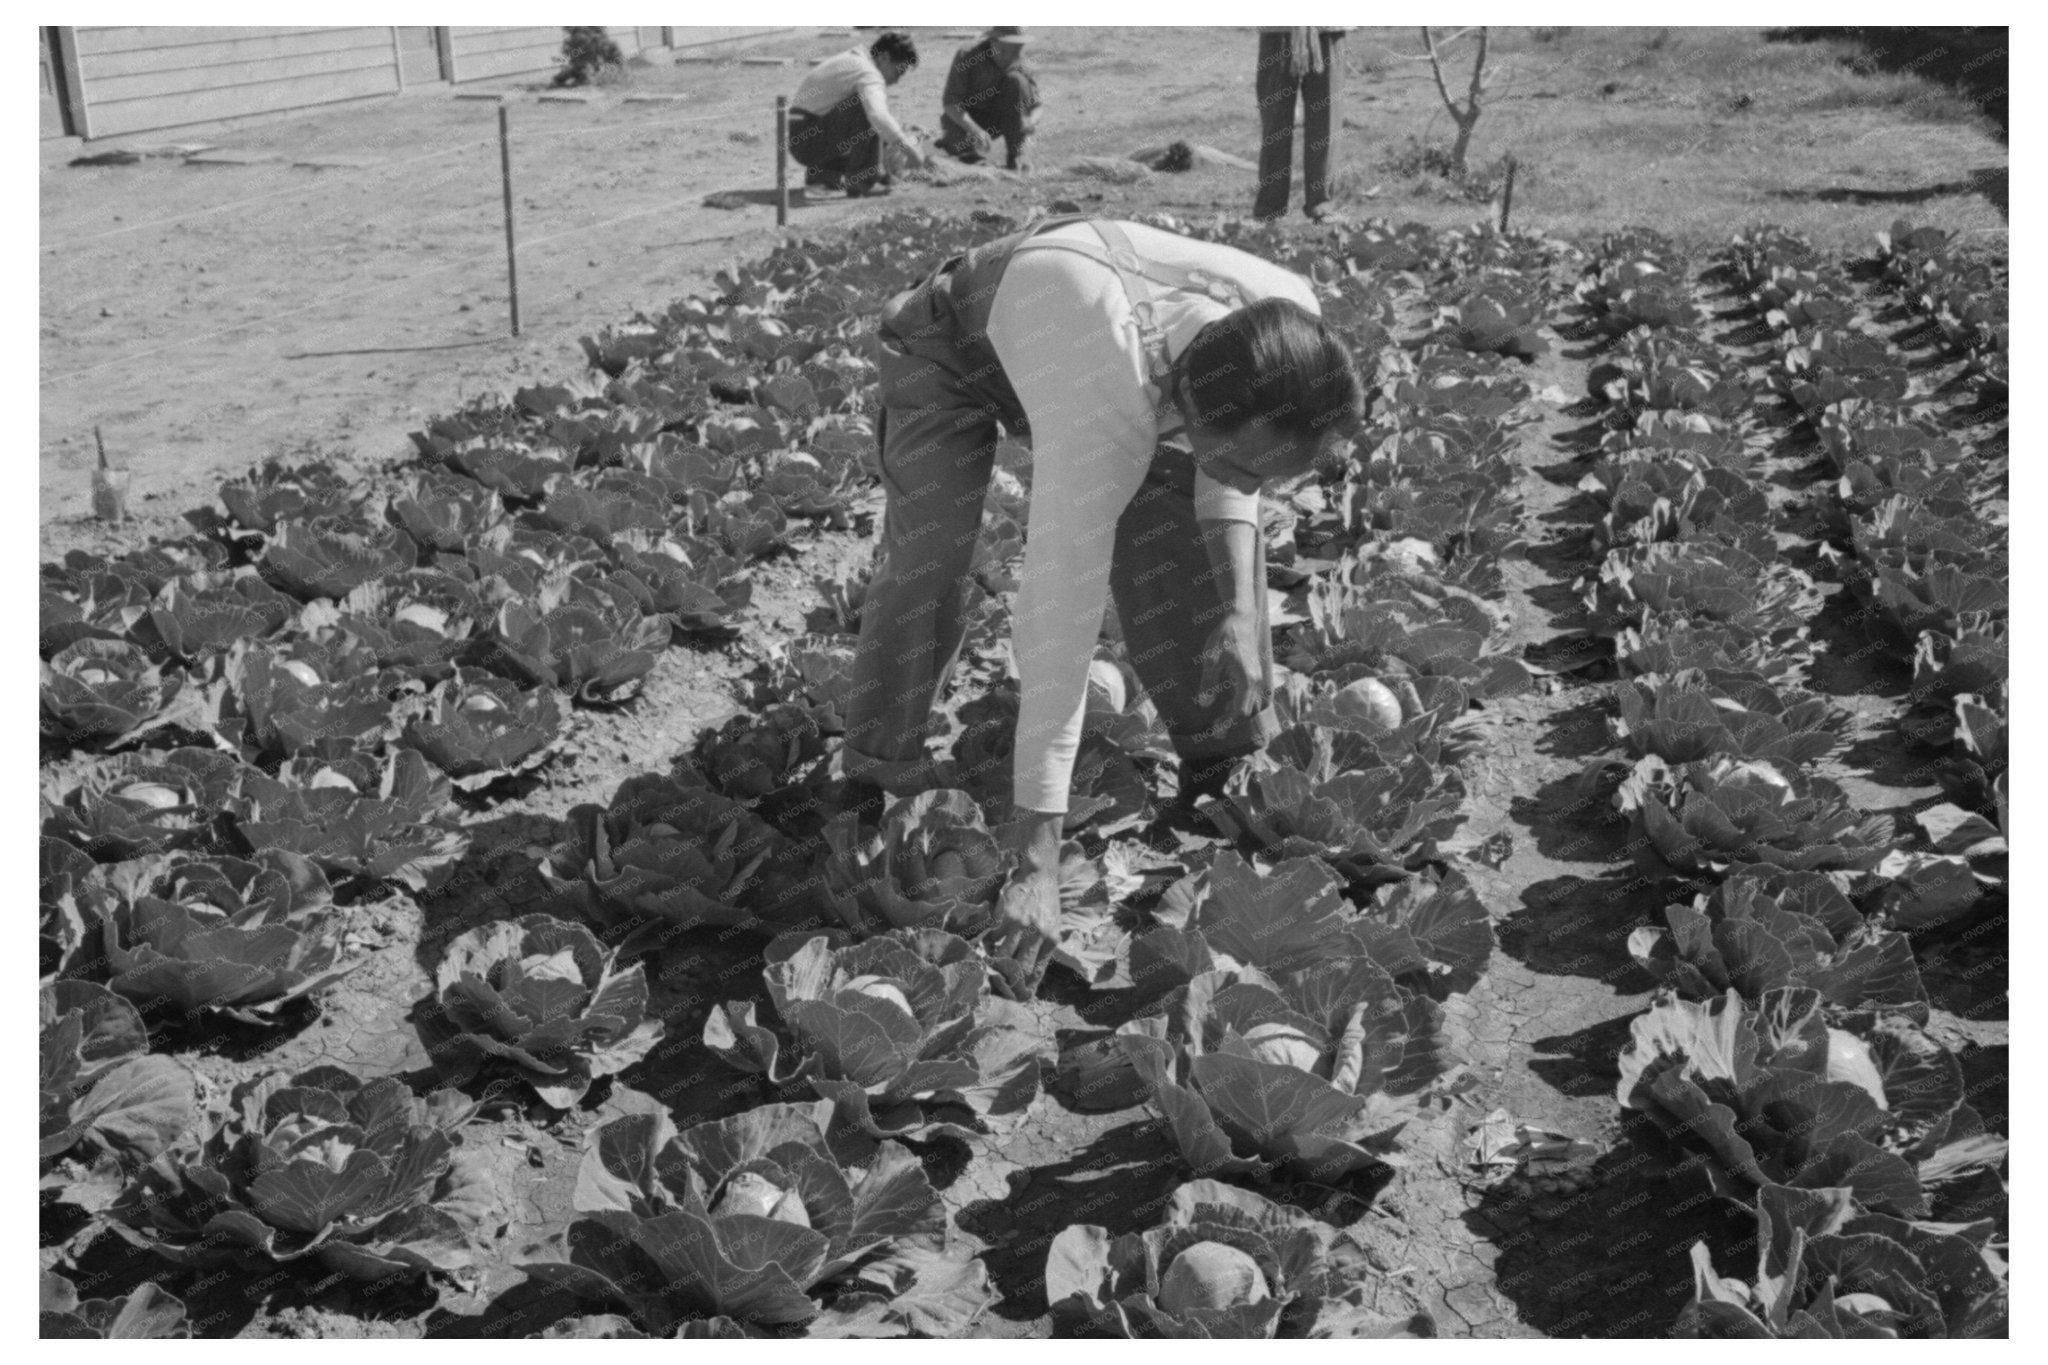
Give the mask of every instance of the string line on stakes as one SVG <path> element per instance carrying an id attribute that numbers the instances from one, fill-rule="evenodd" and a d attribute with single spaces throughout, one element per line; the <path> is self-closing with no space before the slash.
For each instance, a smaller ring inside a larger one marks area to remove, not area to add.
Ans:
<path id="1" fill-rule="evenodd" d="M 575 126 L 556 128 L 536 128 L 523 123 L 519 131 L 521 137 L 539 137 L 615 131 L 649 131 L 721 121 L 743 120 L 750 116 L 733 112 L 654 122 L 630 122 L 585 126 Z"/>
<path id="2" fill-rule="evenodd" d="M 158 347 L 61 374 L 41 381 L 41 386 L 49 386 L 207 342 L 240 331 L 258 328 L 353 298 L 364 298 L 379 292 L 417 282 L 445 272 L 486 261 L 502 259 L 502 250 L 493 250 L 446 262 L 409 276 L 369 286 L 338 291 L 313 302 L 256 319 L 237 323 L 194 337 L 186 337 Z M 599 231 L 701 200 L 701 193 L 663 203 L 597 223 L 577 225 L 522 242 L 522 248 L 537 247 Z M 683 245 L 722 240 L 740 235 L 737 231 L 684 240 Z"/>
<path id="3" fill-rule="evenodd" d="M 129 233 L 162 227 L 291 195 L 311 192 L 349 182 L 353 177 L 377 171 L 392 170 L 491 144 L 492 139 L 481 139 L 431 153 L 426 153 L 395 162 L 357 168 L 335 167 L 342 175 L 311 184 L 294 185 L 257 195 L 142 223 L 128 225 L 80 238 L 69 238 L 56 245 L 59 252 Z"/>

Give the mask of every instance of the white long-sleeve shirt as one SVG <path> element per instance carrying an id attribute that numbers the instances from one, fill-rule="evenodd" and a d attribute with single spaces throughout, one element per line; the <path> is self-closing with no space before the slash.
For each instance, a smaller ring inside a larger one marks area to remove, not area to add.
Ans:
<path id="1" fill-rule="evenodd" d="M 882 139 L 898 146 L 916 150 L 895 119 L 888 105 L 886 80 L 866 49 L 856 46 L 824 60 L 807 74 L 791 101 L 791 110 L 822 116 L 850 95 L 857 94 L 871 126 Z"/>
<path id="2" fill-rule="evenodd" d="M 1181 426 L 1179 412 L 1154 390 L 1123 284 L 1112 267 L 1067 249 L 1031 247 L 1012 256 L 992 305 L 987 335 L 1030 425 L 1033 473 L 1022 576 L 1013 614 L 1012 646 L 1022 691 L 1015 755 L 1013 799 L 1021 809 L 1064 813 L 1085 711 L 1087 670 L 1104 614 L 1116 524 L 1147 473 L 1160 437 Z M 1293 273 L 1242 251 L 1124 222 L 1133 249 L 1144 258 L 1228 278 L 1251 300 L 1282 296 L 1320 313 L 1311 285 Z M 1202 327 L 1230 311 L 1218 300 L 1148 282 L 1170 355 L 1178 356 Z M 1259 495 L 1241 493 L 1197 475 L 1196 515 L 1204 521 L 1258 521 Z M 1101 244 L 1090 225 L 1079 223 L 1042 233 Z M 1217 592 L 1206 577 L 1188 592 Z"/>

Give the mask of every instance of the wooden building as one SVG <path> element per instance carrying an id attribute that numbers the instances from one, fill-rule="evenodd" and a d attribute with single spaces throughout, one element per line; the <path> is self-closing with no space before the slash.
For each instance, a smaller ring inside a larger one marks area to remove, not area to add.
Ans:
<path id="1" fill-rule="evenodd" d="M 62 135 L 96 139 L 306 108 L 334 102 L 395 95 L 412 88 L 534 76 L 558 68 L 564 33 L 559 27 L 413 27 L 53 26 L 41 28 L 46 88 Z M 609 27 L 608 32 L 628 56 L 644 51 L 694 48 L 789 30 L 785 28 L 691 27 Z"/>

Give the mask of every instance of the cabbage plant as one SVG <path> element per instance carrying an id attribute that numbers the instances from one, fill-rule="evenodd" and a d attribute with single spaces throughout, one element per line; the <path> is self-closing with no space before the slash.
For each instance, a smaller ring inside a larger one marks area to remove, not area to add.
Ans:
<path id="1" fill-rule="evenodd" d="M 756 1021 L 753 1002 L 732 1002 L 712 1012 L 705 1025 L 704 1044 L 729 1064 L 781 1086 L 803 1081 L 839 1107 L 839 1118 L 875 1134 L 919 1137 L 972 1131 L 958 1123 L 1021 1113 L 1036 1095 L 1050 1043 L 1030 1009 L 988 993 L 988 966 L 967 942 L 949 933 L 926 930 L 894 932 L 839 948 L 824 934 L 798 944 L 793 935 L 771 944 L 763 980 L 790 1043 Z"/>
<path id="2" fill-rule="evenodd" d="M 421 1009 L 419 1029 L 438 1071 L 453 1084 L 466 1085 L 487 1069 L 519 1077 L 551 1106 L 565 1110 L 579 1104 L 595 1079 L 619 1072 L 644 1057 L 662 1038 L 662 1022 L 647 1017 L 648 987 L 641 965 L 621 970 L 587 929 L 538 914 L 482 926 L 457 937 L 448 947 L 435 975 L 437 998 Z"/>
<path id="3" fill-rule="evenodd" d="M 271 1023 L 285 1007 L 334 983 L 361 963 L 343 960 L 340 922 L 333 909 L 330 885 L 310 858 L 271 847 L 244 859 L 220 857 L 134 865 L 131 877 L 109 878 L 114 887 L 85 901 L 98 920 L 108 986 L 142 1008 L 180 1018 L 216 1012 L 249 1024 Z"/>
<path id="4" fill-rule="evenodd" d="M 1102 1335 L 1146 1339 L 1346 1339 L 1434 1337 L 1434 1322 L 1329 1225 L 1304 1212 L 1216 1180 L 1195 1180 L 1174 1190 L 1162 1221 L 1146 1231 L 1113 1237 L 1099 1225 L 1071 1225 L 1053 1240 L 1044 1272 L 1045 1296 L 1058 1325 Z"/>
<path id="5" fill-rule="evenodd" d="M 75 844 L 45 834 L 38 839 L 39 907 L 39 978 L 46 983 L 62 973 L 77 975 L 77 970 L 66 972 L 89 937 L 87 914 L 79 902 L 100 879 L 96 874 L 97 864 Z"/>
<path id="6" fill-rule="evenodd" d="M 1908 1220 L 1860 1210 L 1846 1187 L 1800 1188 L 1767 1184 L 1755 1197 L 1757 1268 L 1753 1281 L 1718 1275 L 1705 1242 L 1694 1244 L 1695 1297 L 1674 1324 L 1674 1336 L 1695 1339 L 2002 1339 L 2008 1335 L 2009 1294 L 2005 1261 L 1989 1244 L 1996 1228 L 1992 1221 L 1941 1224 Z"/>
<path id="7" fill-rule="evenodd" d="M 1929 1192 L 1950 1181 L 2004 1163 L 2006 1143 L 1989 1136 L 1965 1097 L 1962 1073 L 1955 1056 L 1902 1017 L 1882 1016 L 1862 1035 L 1827 1024 L 1819 992 L 1805 986 L 1767 990 L 1752 1007 L 1734 990 L 1700 1003 L 1662 996 L 1631 1024 L 1632 1041 L 1619 1057 L 1618 1100 L 1681 1142 L 1705 1149 L 1710 1158 L 1702 1167 L 1716 1192 L 1746 1204 L 1756 1189 L 1771 1184 L 1849 1188 L 1863 1209 L 1909 1219 L 1928 1217 L 1934 1208 Z"/>
<path id="8" fill-rule="evenodd" d="M 152 854 L 200 847 L 212 840 L 214 817 L 232 802 L 247 776 L 260 775 L 234 757 L 215 750 L 185 747 L 162 752 L 128 754 L 104 760 L 87 772 L 55 805 L 45 798 L 43 833 L 75 844 L 100 862 L 119 862 Z"/>
<path id="9" fill-rule="evenodd" d="M 256 565 L 265 580 L 282 592 L 302 602 L 323 598 L 339 600 L 364 584 L 415 565 L 418 550 L 409 536 L 395 527 L 374 526 L 353 516 L 284 521 L 265 545 Z"/>
<path id="10" fill-rule="evenodd" d="M 867 479 L 857 460 L 830 452 L 783 451 L 770 455 L 759 488 L 787 516 L 824 521 L 836 528 L 850 527 L 850 501 Z"/>
<path id="11" fill-rule="evenodd" d="M 695 761 L 716 788 L 738 800 L 756 802 L 799 785 L 806 776 L 819 776 L 820 762 L 828 754 L 826 735 L 838 718 L 826 709 L 793 702 L 771 704 L 756 714 L 738 713 L 716 730 L 702 734 L 694 751 Z"/>
<path id="12" fill-rule="evenodd" d="M 153 592 L 144 581 L 99 559 L 74 566 L 60 563 L 42 565 L 39 613 L 39 654 L 46 660 L 80 639 L 126 640 L 147 615 Z"/>
<path id="13" fill-rule="evenodd" d="M 1928 1000 L 1906 935 L 1867 923 L 1845 894 L 1822 873 L 1779 873 L 1767 878 L 1738 871 L 1688 905 L 1673 903 L 1665 909 L 1668 931 L 1646 926 L 1630 933 L 1629 950 L 1642 969 L 1690 1000 L 1712 999 L 1733 988 L 1753 1004 L 1769 991 L 1792 986 L 1811 987 L 1836 1009 L 1893 1010 L 1925 1022 Z"/>
<path id="14" fill-rule="evenodd" d="M 1398 589 L 1384 583 L 1376 571 L 1384 567 L 1383 561 L 1357 561 L 1347 576 L 1328 576 L 1309 593 L 1309 623 L 1298 632 L 1297 641 L 1282 661 L 1298 671 L 1313 674 L 1357 668 L 1345 681 L 1370 674 L 1390 686 L 1396 676 L 1451 678 L 1463 684 L 1472 700 L 1490 700 L 1518 694 L 1534 685 L 1526 668 L 1512 655 L 1486 650 L 1496 624 L 1475 600 L 1447 591 L 1431 598 L 1405 580 Z"/>
<path id="15" fill-rule="evenodd" d="M 832 1106 L 821 1102 L 808 1105 L 773 1104 L 678 1132 L 665 1112 L 620 1117 L 592 1131 L 586 1141 L 562 1260 L 527 1262 L 521 1268 L 533 1279 L 569 1290 L 595 1304 L 623 1310 L 653 1335 L 737 1335 L 806 1328 L 817 1336 L 959 1335 L 996 1298 L 981 1262 L 943 1252 L 947 1215 L 915 1155 L 892 1141 L 878 1144 L 865 1168 L 844 1167 L 824 1140 Z"/>
<path id="16" fill-rule="evenodd" d="M 1002 848 L 971 795 L 963 791 L 943 788 L 891 803 L 878 829 L 863 834 L 856 812 L 844 812 L 825 825 L 824 838 L 830 851 L 823 864 L 826 886 L 836 912 L 857 934 L 928 928 L 974 938 L 993 925 L 998 897 L 1014 861 Z"/>
<path id="17" fill-rule="evenodd" d="M 1391 935 L 1360 930 L 1345 916 L 1334 876 L 1315 859 L 1290 860 L 1263 877 L 1235 854 L 1217 857 L 1202 884 L 1170 895 L 1163 905 L 1172 922 L 1139 937 L 1132 946 L 1132 972 L 1142 989 L 1173 987 L 1162 1012 L 1133 1021 L 1119 1031 L 1119 1044 L 1169 1126 L 1183 1157 L 1199 1176 L 1284 1172 L 1324 1183 L 1395 1160 L 1394 1141 L 1415 1112 L 1415 1096 L 1445 1069 L 1441 1010 L 1431 998 L 1398 983 L 1393 973 L 1411 966 L 1398 958 L 1391 967 L 1374 958 L 1374 948 L 1392 946 Z M 1428 929 L 1393 906 L 1378 928 Z"/>
<path id="18" fill-rule="evenodd" d="M 852 637 L 808 634 L 794 638 L 783 646 L 767 685 L 768 695 L 794 697 L 811 706 L 828 734 L 843 733 L 847 706 L 852 686 L 856 642 Z"/>
<path id="19" fill-rule="evenodd" d="M 1923 571 L 1880 564 L 1868 581 L 1868 593 L 1875 606 L 1874 624 L 1888 629 L 1895 640 L 1916 642 L 1924 632 L 1937 631 L 1951 635 L 2006 617 L 2009 609 L 2009 587 L 2004 575 L 1988 564 L 1971 569 L 1945 564 L 1931 564 Z"/>
<path id="20" fill-rule="evenodd" d="M 545 582 L 537 598 L 516 597 L 501 604 L 491 631 L 474 653 L 472 661 L 527 684 L 560 688 L 589 703 L 616 703 L 636 695 L 654 665 L 655 653 L 669 644 L 670 627 L 666 617 L 644 615 L 629 589 L 590 575 L 576 575 Z"/>
<path id="21" fill-rule="evenodd" d="M 1439 309 L 1439 331 L 1455 344 L 1475 352 L 1495 352 L 1528 361 L 1550 352 L 1548 342 L 1539 332 L 1547 302 L 1540 277 L 1526 277 L 1510 271 L 1483 271 L 1474 276 L 1460 297 L 1448 307 Z"/>
<path id="22" fill-rule="evenodd" d="M 226 811 L 232 828 L 248 851 L 272 848 L 304 854 L 330 874 L 394 880 L 417 892 L 439 885 L 468 846 L 468 836 L 450 824 L 451 783 L 412 748 L 397 748 L 380 757 L 358 752 L 301 755 L 286 762 L 275 778 L 253 770 L 244 775 L 239 794 Z"/>
<path id="23" fill-rule="evenodd" d="M 541 505 L 521 518 L 564 535 L 582 535 L 602 546 L 609 546 L 619 534 L 631 532 L 662 534 L 667 528 L 671 497 L 659 481 L 630 469 L 607 469 L 594 474 L 578 474 L 556 486 Z"/>
<path id="24" fill-rule="evenodd" d="M 413 476 L 391 497 L 384 512 L 387 521 L 405 531 L 424 550 L 460 555 L 470 539 L 503 521 L 504 506 L 497 493 L 472 479 L 445 470 L 429 470 Z"/>
<path id="25" fill-rule="evenodd" d="M 407 719 L 402 734 L 403 744 L 422 753 L 462 791 L 476 791 L 502 779 L 527 773 L 544 763 L 559 746 L 564 708 L 561 694 L 549 688 L 528 689 L 478 668 L 460 668 L 419 702 L 417 713 Z"/>
<path id="26" fill-rule="evenodd" d="M 1611 693 L 1617 714 L 1609 723 L 1610 733 L 1637 756 L 1653 755 L 1672 765 L 1723 756 L 1746 760 L 1764 760 L 1794 770 L 1826 757 L 1841 745 L 1849 714 L 1818 695 L 1784 695 L 1759 679 L 1730 696 L 1714 686 L 1708 675 L 1698 670 L 1687 670 L 1653 681 L 1639 680 L 1616 685 Z"/>
<path id="27" fill-rule="evenodd" d="M 297 613 L 299 605 L 266 583 L 259 575 L 244 573 L 202 573 L 172 580 L 159 591 L 149 607 L 148 618 L 153 635 L 170 655 L 189 665 L 223 653 L 239 642 L 265 640 L 278 634 Z"/>
<path id="28" fill-rule="evenodd" d="M 196 1121 L 195 1078 L 179 1061 L 149 1052 L 145 1025 L 135 1006 L 101 986 L 84 981 L 64 980 L 44 985 L 40 994 L 40 1091 L 39 1158 L 42 1188 L 64 1190 L 66 1201 L 98 1206 L 125 1181 L 123 1168 L 152 1160 L 183 1136 Z"/>
<path id="29" fill-rule="evenodd" d="M 1776 555 L 1768 498 L 1763 489 L 1742 473 L 1680 456 L 1632 461 L 1610 468 L 1611 485 L 1590 480 L 1605 498 L 1606 510 L 1594 531 L 1593 548 L 1602 552 L 1615 547 L 1669 540 L 1721 540 L 1763 559 Z"/>
<path id="30" fill-rule="evenodd" d="M 1714 347 L 1688 337 L 1643 331 L 1630 334 L 1614 358 L 1591 366 L 1588 381 L 1594 396 L 1632 410 L 1647 409 L 1701 414 L 1718 423 L 1733 423 L 1751 405 L 1754 395 L 1743 367 Z"/>
<path id="31" fill-rule="evenodd" d="M 340 604 L 339 628 L 368 648 L 379 667 L 402 669 L 435 682 L 453 672 L 454 660 L 488 628 L 489 611 L 475 584 L 460 575 L 434 567 L 398 571 L 357 588 Z"/>
<path id="32" fill-rule="evenodd" d="M 1296 727 L 1278 737 L 1263 761 L 1275 765 L 1249 774 L 1246 790 L 1203 801 L 1201 808 L 1221 832 L 1248 848 L 1278 859 L 1319 856 L 1353 882 L 1367 886 L 1402 880 L 1436 856 L 1436 841 L 1453 833 L 1462 821 L 1463 790 L 1454 770 L 1437 768 L 1419 754 L 1380 757 L 1367 743 L 1334 741 L 1314 733 L 1315 727 Z M 1306 773 L 1293 763 L 1331 755 Z"/>
<path id="33" fill-rule="evenodd" d="M 1585 591 L 1583 599 L 1590 625 L 1597 633 L 1614 634 L 1654 618 L 1667 625 L 1680 621 L 1716 624 L 1771 641 L 1788 650 L 1805 650 L 1810 622 L 1820 609 L 1822 598 L 1811 576 L 1778 560 L 1761 559 L 1733 545 L 1696 541 L 1660 541 L 1609 553 Z"/>
<path id="34" fill-rule="evenodd" d="M 1745 683 L 1762 683 L 1775 689 L 1800 690 L 1812 662 L 1811 653 L 1797 648 L 1782 648 L 1772 641 L 1727 624 L 1651 618 L 1636 628 L 1624 629 L 1614 637 L 1614 656 L 1620 674 L 1626 678 L 1640 678 L 1652 684 L 1692 669 L 1712 678 L 1739 679 Z M 1731 689 L 1716 681 L 1716 688 L 1726 693 Z"/>
<path id="35" fill-rule="evenodd" d="M 799 926 L 815 916 L 802 899 L 774 900 L 765 894 L 764 866 L 789 859 L 785 839 L 747 808 L 685 774 L 675 777 L 644 773 L 622 782 L 608 806 L 585 804 L 572 808 L 540 873 L 556 888 L 571 892 L 583 914 L 608 927 L 636 920 L 664 936 L 697 928 L 742 926 L 774 932 Z"/>
<path id="36" fill-rule="evenodd" d="M 152 1282 L 146 1282 L 119 1299 L 80 1299 L 73 1281 L 46 1269 L 40 1276 L 39 1307 L 39 1336 L 43 1339 L 188 1339 L 192 1336 L 184 1303 Z"/>
<path id="37" fill-rule="evenodd" d="M 1890 827 L 1884 816 L 1864 814 L 1835 783 L 1771 761 L 1719 757 L 1672 766 L 1653 756 L 1640 759 L 1613 797 L 1616 807 L 1631 819 L 1631 855 L 1649 875 L 1717 875 L 1740 863 L 1763 864 L 1791 871 L 1868 870 L 1887 853 Z"/>
<path id="38" fill-rule="evenodd" d="M 740 561 L 704 539 L 644 536 L 624 532 L 613 541 L 615 568 L 612 581 L 630 592 L 646 615 L 666 615 L 682 632 L 721 635 L 737 628 L 737 617 L 752 601 L 753 582 Z"/>
<path id="39" fill-rule="evenodd" d="M 130 1243 L 182 1266 L 309 1262 L 361 1281 L 390 1283 L 464 1268 L 472 1261 L 472 1231 L 465 1214 L 477 1201 L 473 1166 L 455 1161 L 450 1132 L 474 1110 L 445 1095 L 422 1101 L 394 1077 L 365 1081 L 336 1066 L 317 1066 L 297 1074 L 269 1073 L 234 1086 L 226 1114 L 196 1147 L 162 1153 L 109 1211 L 112 1228 Z"/>
<path id="40" fill-rule="evenodd" d="M 128 743 L 179 719 L 173 708 L 185 681 L 177 671 L 166 672 L 139 647 L 125 641 L 87 637 L 68 644 L 41 665 L 40 711 L 42 735 L 74 745 L 104 749 Z"/>
<path id="41" fill-rule="evenodd" d="M 388 695 L 404 678 L 381 670 L 371 648 L 344 635 L 330 638 L 299 637 L 270 644 L 238 645 L 231 651 L 224 670 L 228 681 L 214 726 L 219 736 L 252 762 L 281 761 L 330 741 L 353 747 L 373 748 L 397 732 L 397 721 Z"/>
<path id="42" fill-rule="evenodd" d="M 273 535 L 285 525 L 317 517 L 345 516 L 354 510 L 358 495 L 350 480 L 325 461 L 312 461 L 294 466 L 271 458 L 256 469 L 225 482 L 218 491 L 229 516 L 228 530 L 240 534 Z M 187 516 L 201 529 L 218 535 L 223 529 L 211 508 Z"/>

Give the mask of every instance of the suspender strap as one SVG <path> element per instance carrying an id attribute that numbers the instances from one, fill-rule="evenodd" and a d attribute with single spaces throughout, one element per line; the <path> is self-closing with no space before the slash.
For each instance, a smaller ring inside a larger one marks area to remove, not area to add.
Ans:
<path id="1" fill-rule="evenodd" d="M 1019 252 L 1036 248 L 1071 250 L 1115 269 L 1128 299 L 1153 382 L 1163 386 L 1172 367 L 1163 330 L 1157 320 L 1153 283 L 1175 291 L 1201 293 L 1234 308 L 1243 305 L 1243 293 L 1234 282 L 1219 276 L 1141 258 L 1120 226 L 1109 220 L 1068 219 L 1089 222 L 1103 245 L 1072 238 L 1029 237 L 1012 249 Z M 1053 219 L 1040 226 L 1054 226 Z"/>

